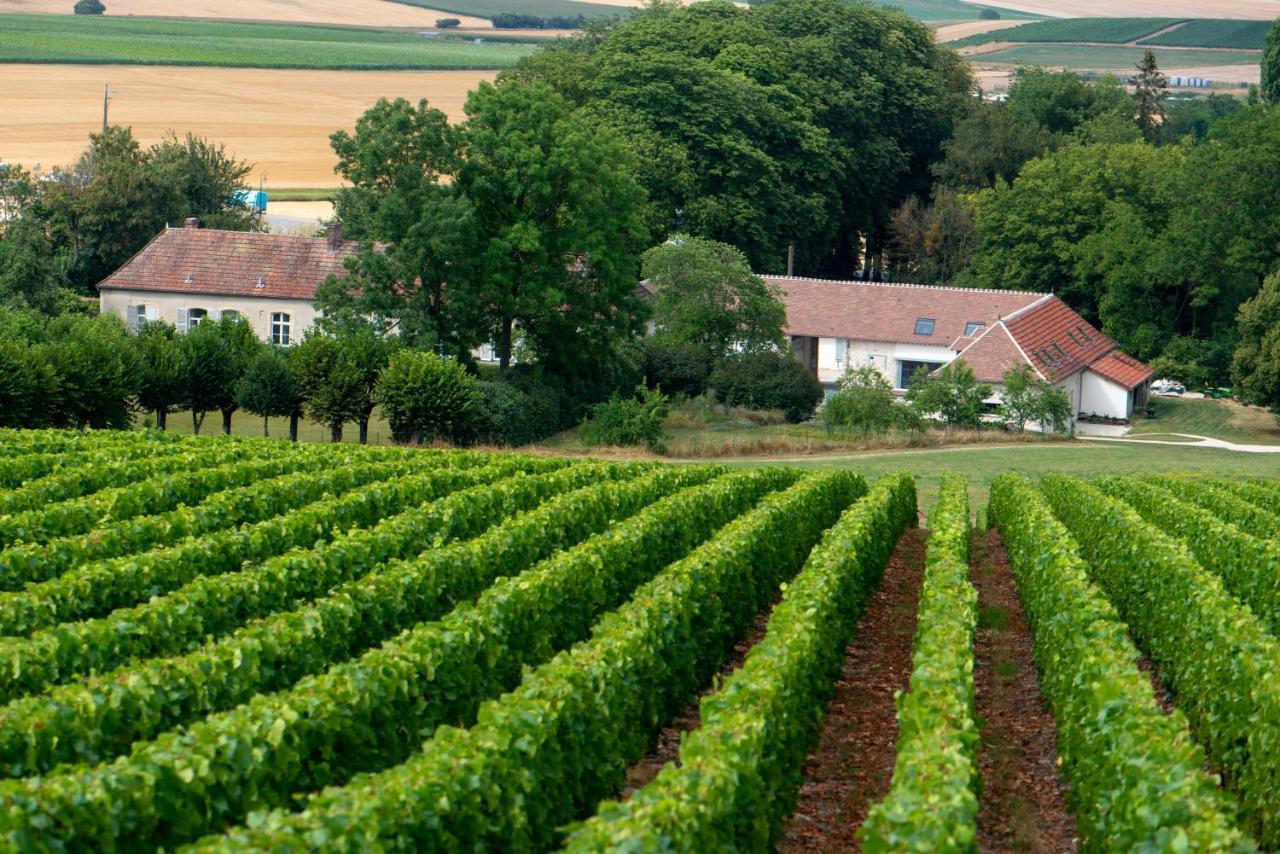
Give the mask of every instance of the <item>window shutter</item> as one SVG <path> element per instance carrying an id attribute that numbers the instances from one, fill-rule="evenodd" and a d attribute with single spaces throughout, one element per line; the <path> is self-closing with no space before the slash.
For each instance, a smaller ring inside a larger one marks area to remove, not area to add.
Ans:
<path id="1" fill-rule="evenodd" d="M 848 344 L 848 339 L 836 338 L 836 360 L 837 366 L 841 366 L 845 364 L 847 358 Z"/>
<path id="2" fill-rule="evenodd" d="M 176 329 L 179 334 L 185 334 L 188 330 L 188 310 L 184 308 L 177 310 Z"/>
<path id="3" fill-rule="evenodd" d="M 126 324 L 130 332 L 134 334 L 138 332 L 140 324 L 140 316 L 143 306 L 127 305 L 125 315 Z"/>

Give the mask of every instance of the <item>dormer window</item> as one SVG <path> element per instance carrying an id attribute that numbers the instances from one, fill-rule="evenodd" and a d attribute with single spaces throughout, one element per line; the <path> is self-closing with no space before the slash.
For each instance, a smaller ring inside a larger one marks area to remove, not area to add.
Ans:
<path id="1" fill-rule="evenodd" d="M 964 338 L 973 337 L 985 326 L 984 322 L 976 321 L 970 321 L 965 325 Z"/>
<path id="2" fill-rule="evenodd" d="M 915 323 L 914 334 L 918 336 L 929 336 L 933 335 L 935 326 L 935 320 L 928 318 L 918 318 Z"/>

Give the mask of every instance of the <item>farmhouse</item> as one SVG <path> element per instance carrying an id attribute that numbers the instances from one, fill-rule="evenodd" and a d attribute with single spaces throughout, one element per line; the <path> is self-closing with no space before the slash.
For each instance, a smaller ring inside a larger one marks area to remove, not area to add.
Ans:
<path id="1" fill-rule="evenodd" d="M 202 229 L 190 218 L 182 228 L 166 228 L 117 271 L 98 284 L 102 312 L 119 315 L 132 328 L 145 321 L 163 320 L 174 325 L 182 333 L 209 319 L 236 313 L 246 318 L 261 339 L 284 346 L 297 341 L 315 322 L 317 313 L 313 303 L 317 288 L 331 276 L 345 274 L 344 260 L 355 253 L 359 243 L 342 239 L 340 225 L 331 226 L 327 235 L 322 238 Z"/>
<path id="2" fill-rule="evenodd" d="M 1105 336 L 1053 294 L 765 276 L 783 292 L 793 353 L 830 389 L 849 366 L 874 365 L 899 391 L 904 389 L 917 368 L 933 371 L 962 356 L 973 368 L 979 380 L 993 385 L 993 400 L 998 400 L 1004 372 L 1020 364 L 1029 364 L 1040 377 L 1067 391 L 1079 416 L 1124 419 L 1147 405 L 1152 369 L 1119 350 L 1115 341 Z"/>

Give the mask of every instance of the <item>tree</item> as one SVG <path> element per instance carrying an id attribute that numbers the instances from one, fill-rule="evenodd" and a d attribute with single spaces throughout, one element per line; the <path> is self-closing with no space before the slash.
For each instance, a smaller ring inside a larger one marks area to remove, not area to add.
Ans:
<path id="1" fill-rule="evenodd" d="M 1280 272 L 1267 277 L 1256 296 L 1241 306 L 1238 315 L 1239 341 L 1232 359 L 1231 372 L 1235 394 L 1246 402 L 1268 408 L 1280 415 Z"/>
<path id="2" fill-rule="evenodd" d="M 105 5 L 99 0 L 77 0 L 73 8 L 74 14 L 79 15 L 101 15 L 105 13 L 106 9 Z"/>
<path id="3" fill-rule="evenodd" d="M 963 358 L 958 358 L 939 370 L 936 377 L 928 374 L 925 368 L 920 368 L 912 378 L 907 393 L 907 401 L 923 417 L 935 417 L 948 427 L 962 427 L 976 430 L 980 428 L 986 400 L 991 394 L 990 386 L 978 383 L 973 370 Z"/>
<path id="4" fill-rule="evenodd" d="M 479 395 L 475 381 L 458 362 L 426 352 L 402 350 L 392 356 L 377 385 L 375 397 L 387 418 L 396 441 L 417 444 L 435 439 L 456 440 L 464 435 L 474 421 Z"/>
<path id="5" fill-rule="evenodd" d="M 1280 104 L 1280 17 L 1272 25 L 1268 32 L 1265 43 L 1265 48 L 1261 64 L 1261 82 L 1260 93 L 1263 100 L 1272 105 Z"/>
<path id="6" fill-rule="evenodd" d="M 391 356 L 402 346 L 398 338 L 380 335 L 367 324 L 355 324 L 342 329 L 338 334 L 338 343 L 345 357 L 359 375 L 361 383 L 360 389 L 359 412 L 356 418 L 359 432 L 359 444 L 368 444 L 368 424 L 376 404 L 375 391 L 380 374 L 386 368 Z"/>
<path id="7" fill-rule="evenodd" d="M 180 222 L 189 217 L 196 217 L 204 227 L 227 230 L 249 230 L 254 224 L 254 215 L 248 206 L 235 201 L 236 193 L 244 188 L 253 166 L 227 153 L 224 145 L 189 134 L 180 139 L 172 132 L 148 151 L 148 167 L 163 184 L 173 191 L 172 206 L 166 213 L 166 221 Z"/>
<path id="8" fill-rule="evenodd" d="M 248 366 L 262 350 L 264 346 L 254 333 L 247 320 L 239 314 L 222 316 L 215 324 L 207 319 L 199 326 L 214 325 L 218 334 L 226 343 L 233 360 L 233 377 L 223 388 L 217 406 L 223 416 L 223 433 L 230 436 L 233 413 L 240 407 L 237 397 L 237 388 L 240 380 Z"/>
<path id="9" fill-rule="evenodd" d="M 631 156 L 612 134 L 590 127 L 573 113 L 567 101 L 543 85 L 508 82 L 495 86 L 483 82 L 468 98 L 464 131 L 466 156 L 456 180 L 457 191 L 472 203 L 479 242 L 477 280 L 454 298 L 471 306 L 490 323 L 503 372 L 510 366 L 514 327 L 518 324 L 541 360 L 553 368 L 602 356 L 617 338 L 639 332 L 640 307 L 635 294 L 638 249 L 647 235 L 640 218 L 643 193 L 630 172 Z"/>
<path id="10" fill-rule="evenodd" d="M 677 234 L 664 243 L 647 251 L 642 258 L 642 275 L 653 291 L 652 316 L 657 328 L 656 337 L 666 343 L 696 345 L 716 360 L 736 351 L 752 352 L 782 347 L 785 342 L 782 330 L 786 322 L 786 312 L 780 290 L 753 273 L 744 254 L 733 247 L 714 241 Z"/>
<path id="11" fill-rule="evenodd" d="M 1051 150 L 1056 144 L 1055 135 L 1038 122 L 1016 117 L 1004 103 L 977 101 L 964 118 L 957 122 L 952 136 L 941 145 L 945 157 L 933 167 L 933 173 L 943 184 L 956 191 L 974 191 L 994 186 L 997 181 L 1012 182 L 1026 162 Z"/>
<path id="12" fill-rule="evenodd" d="M 1143 58 L 1136 68 L 1138 72 L 1134 79 L 1137 124 L 1148 142 L 1155 142 L 1167 115 L 1163 102 L 1167 91 L 1168 79 L 1159 69 L 1155 55 L 1150 49 L 1146 49 Z"/>
<path id="13" fill-rule="evenodd" d="M 298 346 L 297 363 L 299 382 L 305 402 L 305 411 L 311 421 L 328 426 L 332 443 L 342 442 L 344 423 L 361 418 L 365 396 L 363 376 L 336 338 L 311 329 Z"/>
<path id="14" fill-rule="evenodd" d="M 1038 68 L 1020 69 L 1009 90 L 1007 105 L 1010 116 L 1029 125 L 1039 125 L 1055 135 L 1066 136 L 1091 119 L 1112 111 L 1130 112 L 1130 103 L 1124 90 L 1114 78 L 1107 78 L 1095 84 L 1088 83 L 1080 75 L 1070 71 L 1054 72 Z"/>
<path id="15" fill-rule="evenodd" d="M 46 341 L 39 349 L 49 364 L 54 378 L 52 387 L 58 393 L 48 402 L 52 412 L 49 419 L 54 425 L 85 429 L 127 429 L 131 422 L 130 404 L 137 391 L 137 366 L 123 323 L 113 315 L 95 317 L 61 316 L 50 324 Z"/>
<path id="16" fill-rule="evenodd" d="M 299 378 L 288 354 L 280 348 L 269 347 L 261 349 L 249 364 L 237 385 L 236 394 L 239 406 L 246 411 L 263 419 L 263 437 L 269 437 L 269 418 L 274 417 L 292 417 L 301 409 L 303 401 Z M 296 441 L 296 420 L 291 430 L 291 440 Z"/>
<path id="17" fill-rule="evenodd" d="M 180 404 L 183 391 L 179 365 L 179 348 L 175 339 L 173 327 L 163 322 L 143 323 L 131 342 L 135 351 L 138 370 L 138 387 L 136 395 L 136 406 L 141 411 L 154 414 L 156 427 L 161 430 L 166 430 L 167 415 Z"/>
<path id="18" fill-rule="evenodd" d="M 1057 388 L 1039 376 L 1030 365 L 1024 363 L 1005 372 L 1002 379 L 1002 393 L 999 411 L 1007 428 L 1020 432 L 1025 430 L 1027 422 L 1037 422 L 1044 428 L 1060 433 L 1069 426 L 1072 414 L 1069 394 L 1065 390 Z"/>
<path id="19" fill-rule="evenodd" d="M 177 362 L 181 406 L 191 411 L 194 434 L 199 434 L 206 414 L 221 408 L 234 393 L 241 371 L 237 355 L 227 337 L 221 334 L 218 324 L 206 321 L 178 339 Z"/>
<path id="20" fill-rule="evenodd" d="M 838 393 L 826 401 L 823 412 L 829 426 L 849 427 L 860 432 L 864 438 L 872 434 L 883 434 L 894 426 L 897 406 L 890 383 L 873 365 L 847 368 L 840 380 Z"/>
<path id="21" fill-rule="evenodd" d="M 916 196 L 909 199 L 894 215 L 889 224 L 890 245 L 889 250 L 890 267 L 894 280 L 934 284 L 949 284 L 967 267 L 975 242 L 972 198 L 959 196 L 944 185 L 936 189 L 934 202 L 925 206 Z"/>

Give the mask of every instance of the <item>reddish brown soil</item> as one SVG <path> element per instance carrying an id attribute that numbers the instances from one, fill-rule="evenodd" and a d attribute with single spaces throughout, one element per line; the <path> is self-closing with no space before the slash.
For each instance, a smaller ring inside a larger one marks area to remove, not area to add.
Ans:
<path id="1" fill-rule="evenodd" d="M 677 716 L 662 729 L 654 746 L 646 756 L 629 768 L 618 799 L 625 800 L 635 792 L 652 781 L 666 764 L 677 760 L 682 735 L 697 729 L 700 725 L 700 702 L 702 697 L 718 689 L 725 679 L 740 667 L 749 652 L 764 636 L 770 614 L 781 597 L 777 597 L 757 614 L 747 634 L 736 643 L 732 652 L 711 684 L 696 699 L 685 706 Z"/>
<path id="2" fill-rule="evenodd" d="M 974 536 L 970 576 L 979 593 L 979 624 L 975 639 L 975 709 L 981 733 L 978 755 L 981 784 L 979 795 L 978 849 L 985 852 L 1074 852 L 1078 846 L 1074 819 L 1067 806 L 1067 788 L 1058 771 L 1055 724 L 1041 696 L 1032 656 L 1032 637 L 1018 602 L 1006 554 L 995 530 Z"/>
<path id="3" fill-rule="evenodd" d="M 1149 678 L 1157 703 L 1165 714 L 1171 713 L 1176 705 L 1172 693 L 1161 679 L 1154 665 L 1144 653 L 1140 653 L 1136 663 L 1138 667 Z"/>
<path id="4" fill-rule="evenodd" d="M 887 793 L 893 770 L 897 732 L 894 691 L 907 689 L 912 666 L 912 651 L 927 532 L 915 529 L 904 534 L 889 562 L 882 585 L 869 602 L 854 639 L 847 649 L 844 665 L 828 708 L 817 748 L 808 757 L 804 767 L 805 779 L 794 814 L 786 823 L 779 848 L 785 852 L 833 852 L 858 850 L 855 833 L 872 805 Z"/>

